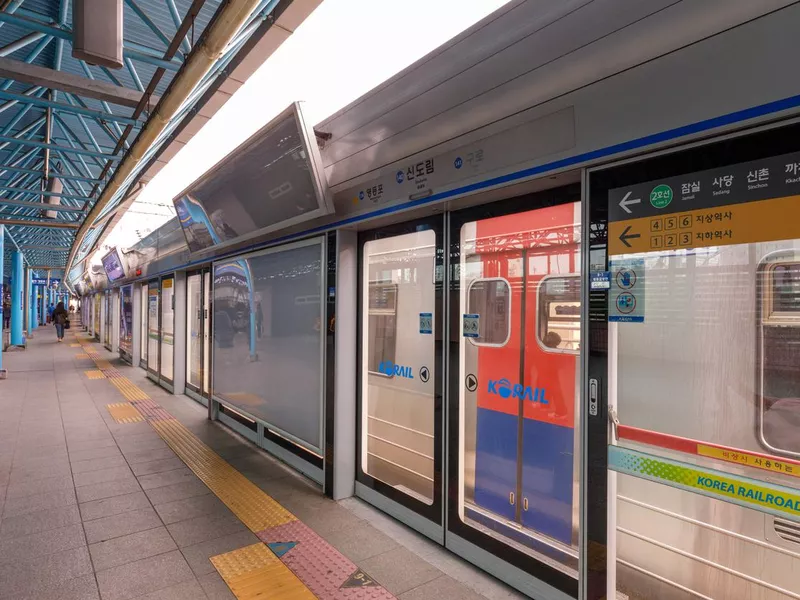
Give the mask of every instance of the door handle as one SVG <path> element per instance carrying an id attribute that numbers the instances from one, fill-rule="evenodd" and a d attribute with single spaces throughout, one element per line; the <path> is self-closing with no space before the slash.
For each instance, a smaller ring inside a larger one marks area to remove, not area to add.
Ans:
<path id="1" fill-rule="evenodd" d="M 515 503 L 515 494 L 513 491 L 509 493 L 509 501 L 510 505 L 514 505 Z"/>

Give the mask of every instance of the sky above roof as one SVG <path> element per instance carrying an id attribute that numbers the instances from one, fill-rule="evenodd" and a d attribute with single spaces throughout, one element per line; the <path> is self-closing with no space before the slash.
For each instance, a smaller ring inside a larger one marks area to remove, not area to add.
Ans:
<path id="1" fill-rule="evenodd" d="M 171 199 L 294 101 L 305 101 L 304 112 L 311 124 L 320 122 L 505 4 L 508 0 L 404 0 L 401 4 L 384 0 L 324 0 L 285 43 L 271 56 L 192 139 L 148 184 L 105 241 L 104 247 L 128 247 L 165 222 L 174 214 Z M 107 251 L 101 248 L 91 262 L 99 262 L 99 257 Z"/>

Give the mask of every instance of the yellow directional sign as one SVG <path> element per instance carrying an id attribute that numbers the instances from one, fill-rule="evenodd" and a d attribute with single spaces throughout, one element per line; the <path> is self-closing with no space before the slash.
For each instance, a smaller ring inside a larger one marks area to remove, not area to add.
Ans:
<path id="1" fill-rule="evenodd" d="M 609 223 L 609 255 L 615 255 L 646 252 L 655 252 L 702 247 L 786 240 L 800 238 L 800 195 L 743 203 L 707 209 L 692 210 L 660 216 L 638 218 Z"/>

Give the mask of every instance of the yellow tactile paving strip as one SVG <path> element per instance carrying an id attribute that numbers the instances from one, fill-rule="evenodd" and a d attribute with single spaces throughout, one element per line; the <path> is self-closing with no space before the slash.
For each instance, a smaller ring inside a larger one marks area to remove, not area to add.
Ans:
<path id="1" fill-rule="evenodd" d="M 308 590 L 280 559 L 262 543 L 258 543 L 210 558 L 212 563 L 232 592 L 240 600 L 263 599 L 274 600 L 314 600 L 315 596 Z"/>
<path id="2" fill-rule="evenodd" d="M 126 402 L 122 403 L 107 404 L 107 409 L 112 417 L 117 423 L 124 424 L 140 422 L 145 421 L 143 416 L 132 404 Z"/>
<path id="3" fill-rule="evenodd" d="M 129 402 L 149 399 L 149 396 L 127 379 L 123 377 L 111 377 L 110 380 Z"/>
<path id="4" fill-rule="evenodd" d="M 88 370 L 84 372 L 87 378 L 92 380 L 101 379 L 105 379 L 104 373 L 100 370 Z"/>
<path id="5" fill-rule="evenodd" d="M 151 424 L 171 448 L 189 467 L 231 510 L 251 531 L 257 532 L 296 520 L 296 517 L 284 508 L 220 457 L 175 419 L 152 421 Z"/>
<path id="6" fill-rule="evenodd" d="M 82 360 L 88 359 L 89 358 L 88 354 L 84 353 L 79 353 L 75 355 L 75 359 Z"/>
<path id="7" fill-rule="evenodd" d="M 256 532 L 297 520 L 294 516 L 220 457 L 177 420 L 171 417 L 149 420 L 150 424 L 181 459 L 251 531 Z M 296 575 L 263 543 L 258 543 L 210 559 L 238 600 L 260 599 L 271 600 L 312 600 L 316 598 Z M 99 370 L 85 372 L 88 378 L 105 378 L 108 370 L 108 378 L 129 402 L 152 401 L 146 393 L 116 370 L 88 345 L 88 341 L 77 338 L 87 353 L 78 357 L 92 358 Z M 117 415 L 130 409 L 143 421 L 145 416 L 132 404 L 118 403 L 106 405 L 116 422 L 129 422 L 119 420 Z M 89 374 L 99 373 L 100 377 Z"/>

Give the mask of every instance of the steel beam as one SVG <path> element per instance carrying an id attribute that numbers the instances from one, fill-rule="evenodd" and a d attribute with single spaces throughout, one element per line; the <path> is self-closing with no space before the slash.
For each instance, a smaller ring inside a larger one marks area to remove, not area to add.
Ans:
<path id="1" fill-rule="evenodd" d="M 89 156 L 102 159 L 107 161 L 118 162 L 121 158 L 118 156 L 78 148 L 66 147 L 59 145 L 42 142 L 26 139 L 19 139 L 12 137 L 4 136 L 0 136 L 0 143 L 4 142 L 8 142 L 12 144 L 26 145 L 41 148 L 48 148 L 52 150 L 69 154 L 73 154 Z"/>
<path id="2" fill-rule="evenodd" d="M 13 226 L 19 226 L 43 228 L 68 229 L 75 229 L 79 228 L 80 222 L 39 221 L 30 221 L 22 219 L 0 219 L 0 225 Z"/>
<path id="3" fill-rule="evenodd" d="M 60 27 L 31 18 L 18 16 L 7 12 L 0 12 L 0 23 L 9 23 L 25 29 L 43 33 L 49 36 L 66 40 L 72 43 L 73 36 L 71 31 L 65 27 Z M 179 70 L 182 64 L 181 60 L 164 60 L 158 51 L 149 47 L 129 41 L 123 41 L 123 56 L 127 56 L 134 60 L 149 63 L 168 70 L 175 71 Z"/>
<path id="4" fill-rule="evenodd" d="M 132 108 L 137 106 L 142 97 L 142 93 L 132 89 L 118 86 L 72 74 L 47 68 L 0 56 L 0 77 L 67 92 Z M 157 104 L 159 97 L 152 97 L 153 105 Z"/>
<path id="5" fill-rule="evenodd" d="M 27 250 L 38 250 L 42 251 L 65 252 L 69 252 L 69 246 L 64 247 L 64 246 L 45 245 L 23 244 L 20 249 Z"/>
<path id="6" fill-rule="evenodd" d="M 46 35 L 41 32 L 33 32 L 1 48 L 0 49 L 0 57 L 5 57 L 37 41 Z"/>
<path id="7" fill-rule="evenodd" d="M 24 208 L 29 208 L 45 210 L 50 210 L 64 212 L 82 212 L 82 208 L 71 206 L 50 204 L 39 202 L 26 201 L 0 197 L 0 207 L 4 206 L 10 206 Z M 34 194 L 39 194 L 38 190 L 28 190 L 29 193 Z"/>
<path id="8" fill-rule="evenodd" d="M 63 174 L 55 168 L 52 171 L 51 177 L 67 180 L 73 180 L 94 183 L 100 181 L 99 179 Z M 0 173 L 6 171 L 29 174 L 40 174 L 42 169 L 29 169 L 18 167 L 13 167 L 4 165 L 0 167 Z"/>
<path id="9" fill-rule="evenodd" d="M 86 196 L 78 196 L 70 194 L 58 192 L 43 191 L 26 188 L 12 187 L 6 186 L 0 183 L 0 191 L 5 191 L 15 193 L 26 193 L 50 197 L 58 197 L 82 201 L 88 201 L 94 199 Z M 0 202 L 3 200 L 0 197 Z"/>
<path id="10" fill-rule="evenodd" d="M 120 116 L 98 110 L 88 109 L 81 107 L 45 99 L 34 96 L 29 96 L 21 94 L 17 94 L 4 91 L 0 91 L 0 98 L 22 104 L 29 104 L 40 107 L 47 108 L 54 108 L 62 112 L 88 116 L 112 122 L 117 122 L 129 125 L 133 125 L 137 124 L 138 120 L 128 117 Z"/>

